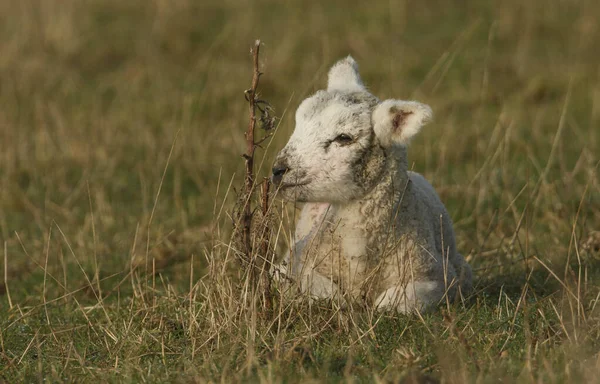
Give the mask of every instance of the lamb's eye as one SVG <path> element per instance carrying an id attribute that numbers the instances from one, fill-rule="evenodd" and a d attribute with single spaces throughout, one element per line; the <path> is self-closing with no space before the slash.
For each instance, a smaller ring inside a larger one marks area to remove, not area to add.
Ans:
<path id="1" fill-rule="evenodd" d="M 354 141 L 353 137 L 350 136 L 346 134 L 340 134 L 333 140 L 336 142 L 342 145 L 347 145 L 353 142 Z"/>

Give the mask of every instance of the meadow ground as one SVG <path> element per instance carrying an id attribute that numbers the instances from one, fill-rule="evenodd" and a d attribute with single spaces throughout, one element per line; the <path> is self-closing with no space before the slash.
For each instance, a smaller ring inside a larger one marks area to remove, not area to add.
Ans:
<path id="1" fill-rule="evenodd" d="M 600 234 L 600 113 L 600 3 L 589 0 L 487 2 L 476 0 L 349 2 L 299 1 L 85 0 L 0 0 L 0 272 L 0 380 L 7 382 L 179 382 L 230 381 L 495 382 L 600 382 Z M 416 99 L 431 105 L 437 118 L 413 142 L 408 156 L 413 168 L 432 181 L 453 217 L 459 247 L 476 271 L 476 291 L 464 301 L 423 316 L 376 314 L 367 309 L 341 310 L 331 303 L 277 302 L 271 321 L 245 305 L 244 267 L 238 264 L 230 244 L 231 211 L 242 182 L 244 139 L 248 108 L 243 95 L 251 80 L 250 49 L 255 38 L 261 38 L 262 92 L 282 118 L 275 136 L 257 154 L 263 175 L 293 129 L 293 111 L 304 97 L 325 85 L 327 68 L 349 52 L 358 60 L 365 83 L 381 98 Z"/>

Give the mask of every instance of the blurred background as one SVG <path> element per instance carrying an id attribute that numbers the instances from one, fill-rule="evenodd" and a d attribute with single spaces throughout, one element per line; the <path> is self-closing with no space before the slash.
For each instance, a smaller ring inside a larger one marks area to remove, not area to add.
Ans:
<path id="1" fill-rule="evenodd" d="M 349 1 L 197 0 L 0 0 L 0 381 L 19 382 L 143 381 L 148 382 L 248 381 L 353 380 L 398 382 L 410 370 L 460 384 L 476 377 L 512 382 L 591 382 L 598 380 L 600 253 L 600 2 L 593 0 L 429 0 Z M 250 87 L 252 72 L 250 49 L 256 39 L 262 39 L 260 97 L 270 102 L 280 120 L 276 133 L 257 152 L 257 173 L 267 176 L 274 157 L 294 129 L 294 113 L 301 100 L 326 85 L 328 67 L 349 53 L 358 61 L 364 82 L 378 98 L 414 99 L 430 105 L 436 117 L 410 145 L 409 166 L 431 181 L 453 217 L 458 247 L 475 269 L 475 292 L 467 301 L 418 319 L 404 316 L 373 316 L 367 311 L 340 311 L 331 306 L 280 305 L 276 331 L 247 306 L 241 268 L 229 246 L 233 206 L 242 187 L 248 107 L 243 92 Z"/>
<path id="2" fill-rule="evenodd" d="M 6 244 L 9 262 L 8 277 L 17 283 L 12 294 L 26 296 L 40 289 L 41 265 L 49 253 L 48 269 L 60 280 L 79 270 L 78 262 L 105 277 L 126 269 L 138 245 L 149 246 L 177 284 L 177 260 L 188 260 L 190 253 L 201 254 L 218 221 L 227 224 L 234 190 L 241 187 L 245 130 L 248 118 L 244 90 L 250 87 L 252 66 L 249 51 L 255 39 L 262 39 L 260 96 L 269 101 L 282 120 L 272 142 L 257 154 L 263 175 L 294 128 L 293 114 L 301 100 L 326 85 L 327 69 L 338 59 L 350 54 L 358 61 L 364 81 L 377 97 L 413 99 L 432 105 L 436 118 L 413 143 L 408 156 L 412 167 L 432 181 L 455 221 L 459 247 L 483 277 L 487 267 L 535 254 L 545 260 L 565 260 L 575 245 L 600 228 L 598 168 L 600 105 L 600 54 L 598 50 L 600 3 L 593 1 L 490 1 L 468 0 L 396 1 L 344 1 L 41 0 L 5 1 L 0 1 L 0 243 Z"/>

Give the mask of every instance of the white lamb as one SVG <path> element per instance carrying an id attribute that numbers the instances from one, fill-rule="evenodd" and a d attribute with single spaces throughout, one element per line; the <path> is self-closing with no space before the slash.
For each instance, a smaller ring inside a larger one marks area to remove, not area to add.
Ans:
<path id="1" fill-rule="evenodd" d="M 279 153 L 273 168 L 273 181 L 284 199 L 305 203 L 296 228 L 294 244 L 280 265 L 274 268 L 276 273 L 296 282 L 301 291 L 315 298 L 347 299 L 373 305 L 379 309 L 394 309 L 400 312 L 422 311 L 431 308 L 446 298 L 451 301 L 459 294 L 467 293 L 472 287 L 472 270 L 456 248 L 451 218 L 433 188 L 422 176 L 407 169 L 407 146 L 410 140 L 433 116 L 429 106 L 413 101 L 391 100 L 380 101 L 367 91 L 361 80 L 356 62 L 349 56 L 334 65 L 329 72 L 328 87 L 303 101 L 296 113 L 296 127 L 288 143 Z"/>

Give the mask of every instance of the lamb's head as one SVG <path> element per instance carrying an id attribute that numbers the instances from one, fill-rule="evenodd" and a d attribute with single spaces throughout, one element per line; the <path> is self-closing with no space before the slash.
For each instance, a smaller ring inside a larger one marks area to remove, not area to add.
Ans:
<path id="1" fill-rule="evenodd" d="M 432 116 L 431 109 L 426 105 L 412 101 L 388 100 L 381 102 L 365 88 L 358 72 L 358 66 L 352 57 L 348 56 L 334 65 L 329 73 L 327 90 L 322 90 L 303 101 L 296 112 L 296 127 L 288 143 L 279 153 L 273 168 L 273 181 L 285 199 L 307 202 L 320 202 L 343 203 L 362 198 L 379 181 L 386 167 L 395 166 L 397 161 L 406 163 L 406 159 L 398 158 L 406 155 L 405 148 L 409 141 Z"/>

